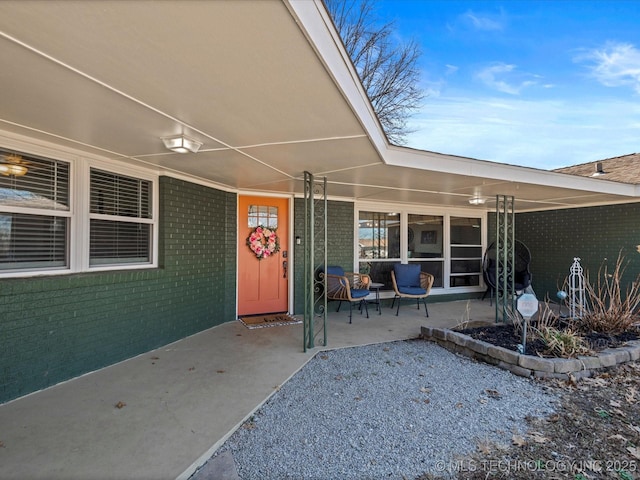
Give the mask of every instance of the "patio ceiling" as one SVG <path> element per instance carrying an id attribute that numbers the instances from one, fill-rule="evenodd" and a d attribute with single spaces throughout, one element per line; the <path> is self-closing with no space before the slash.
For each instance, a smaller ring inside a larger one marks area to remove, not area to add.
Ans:
<path id="1" fill-rule="evenodd" d="M 489 198 L 498 194 L 515 195 L 517 211 L 637 201 L 637 186 L 389 146 L 321 2 L 304 0 L 184 1 L 46 1 L 0 1 L 0 58 L 5 60 L 0 76 L 0 145 L 11 145 L 17 139 L 33 139 L 85 153 L 151 167 L 240 192 L 302 193 L 303 171 L 328 178 L 328 195 L 342 198 L 469 208 L 468 199 L 476 193 Z M 164 149 L 161 138 L 183 132 L 205 143 L 198 154 L 174 154 Z"/>

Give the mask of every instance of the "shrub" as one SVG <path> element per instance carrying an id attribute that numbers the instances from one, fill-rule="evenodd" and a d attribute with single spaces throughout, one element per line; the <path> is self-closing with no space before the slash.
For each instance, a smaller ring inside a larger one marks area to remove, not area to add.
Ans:
<path id="1" fill-rule="evenodd" d="M 545 326 L 543 327 L 534 329 L 535 335 L 544 342 L 546 347 L 545 354 L 556 357 L 569 358 L 590 353 L 590 351 L 584 339 L 576 332 L 569 328 L 561 330 L 551 326 Z"/>
<path id="2" fill-rule="evenodd" d="M 624 262 L 623 257 L 620 253 L 612 271 L 607 268 L 606 261 L 600 268 L 594 285 L 587 278 L 585 282 L 586 296 L 588 306 L 581 319 L 577 320 L 577 327 L 585 333 L 594 332 L 616 335 L 631 329 L 638 320 L 637 309 L 640 304 L 640 283 L 638 279 L 630 284 L 623 294 L 621 284 L 621 279 L 628 264 Z"/>

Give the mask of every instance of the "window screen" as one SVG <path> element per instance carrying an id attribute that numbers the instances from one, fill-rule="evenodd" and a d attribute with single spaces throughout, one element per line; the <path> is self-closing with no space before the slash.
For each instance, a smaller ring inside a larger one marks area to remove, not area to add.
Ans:
<path id="1" fill-rule="evenodd" d="M 137 179 L 95 169 L 91 169 L 91 186 L 90 201 L 91 213 L 124 217 L 151 218 L 151 181 Z"/>
<path id="2" fill-rule="evenodd" d="M 25 155 L 0 149 L 0 272 L 6 271 L 44 269 L 64 267 L 68 265 L 69 194 L 69 163 Z"/>
<path id="3" fill-rule="evenodd" d="M 91 168 L 90 181 L 90 266 L 141 263 L 151 263 L 152 225 L 148 221 L 152 216 L 152 183 L 147 180 L 138 179 Z"/>
<path id="4" fill-rule="evenodd" d="M 67 265 L 67 240 L 68 220 L 62 217 L 3 213 L 0 216 L 0 271 L 41 269 L 56 267 L 63 267 Z"/>
<path id="5" fill-rule="evenodd" d="M 69 164 L 65 162 L 38 158 L 15 154 L 0 150 L 0 167 L 21 166 L 23 174 L 17 175 L 7 173 L 0 169 L 0 207 L 8 206 L 61 211 L 69 211 Z"/>

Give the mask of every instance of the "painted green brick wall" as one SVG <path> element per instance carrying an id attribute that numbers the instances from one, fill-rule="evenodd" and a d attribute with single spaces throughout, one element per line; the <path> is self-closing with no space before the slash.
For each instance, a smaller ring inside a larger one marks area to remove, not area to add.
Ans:
<path id="1" fill-rule="evenodd" d="M 354 204 L 350 202 L 327 201 L 327 223 L 328 227 L 327 238 L 328 246 L 327 260 L 329 265 L 339 265 L 349 271 L 353 269 L 354 259 L 353 249 L 354 241 Z M 303 262 L 304 246 L 304 199 L 296 199 L 294 203 L 294 236 L 300 236 L 302 241 L 301 245 L 295 245 L 294 253 L 296 257 L 294 295 L 294 313 L 299 314 L 304 313 L 304 303 L 303 274 L 304 266 Z M 316 241 L 316 248 L 322 247 Z"/>
<path id="2" fill-rule="evenodd" d="M 146 270 L 79 274 L 0 280 L 0 403 L 134 356 L 235 318 L 236 195 L 166 177 L 160 180 L 160 268 Z"/>
<path id="3" fill-rule="evenodd" d="M 636 250 L 640 243 L 640 203 L 630 204 L 516 214 L 516 236 L 528 246 L 532 254 L 531 268 L 533 276 L 533 286 L 538 298 L 543 299 L 548 294 L 551 300 L 556 301 L 556 292 L 568 275 L 574 257 L 580 257 L 583 268 L 595 279 L 602 264 L 606 261 L 608 266 L 613 267 L 620 251 L 629 263 L 623 280 L 625 284 L 635 280 L 640 272 L 640 253 Z"/>

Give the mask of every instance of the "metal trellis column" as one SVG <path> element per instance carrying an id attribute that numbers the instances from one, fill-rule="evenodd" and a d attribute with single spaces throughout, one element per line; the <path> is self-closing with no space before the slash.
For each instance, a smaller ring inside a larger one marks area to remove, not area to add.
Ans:
<path id="1" fill-rule="evenodd" d="M 496 195 L 496 270 L 495 274 L 496 282 L 496 322 L 506 322 L 515 311 L 514 253 L 515 247 L 515 227 L 514 196 Z"/>
<path id="2" fill-rule="evenodd" d="M 326 271 L 327 259 L 327 216 L 326 177 L 322 177 L 322 181 L 316 181 L 311 173 L 304 171 L 304 178 L 304 271 L 304 308 L 303 349 L 314 348 L 317 337 L 322 335 L 322 345 L 327 346 L 326 314 L 327 310 L 327 301 L 325 293 L 325 277 L 319 273 Z"/>

